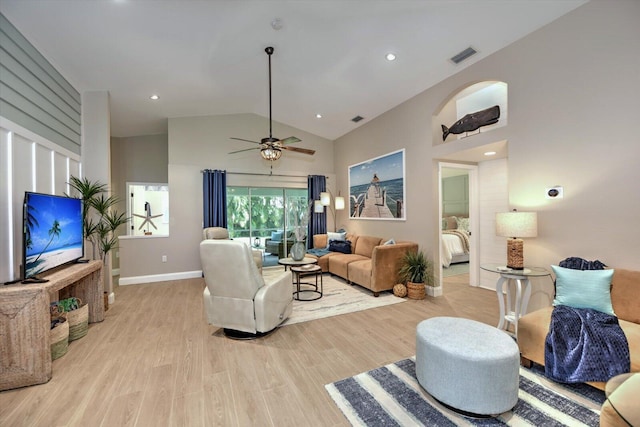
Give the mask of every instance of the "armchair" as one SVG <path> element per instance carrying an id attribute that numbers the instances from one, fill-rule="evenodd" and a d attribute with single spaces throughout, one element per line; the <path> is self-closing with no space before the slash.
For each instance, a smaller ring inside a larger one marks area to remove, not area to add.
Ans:
<path id="1" fill-rule="evenodd" d="M 247 339 L 263 336 L 272 331 L 290 316 L 292 309 L 291 272 L 284 272 L 264 280 L 253 260 L 250 248 L 242 242 L 230 240 L 203 240 L 200 244 L 200 255 L 206 287 L 203 293 L 205 311 L 209 324 L 223 328 L 226 337 Z"/>
<path id="2" fill-rule="evenodd" d="M 229 234 L 228 229 L 221 227 L 207 227 L 203 229 L 203 240 L 214 239 L 218 240 L 220 239 L 229 240 Z M 260 250 L 252 249 L 252 254 L 254 261 L 261 273 L 263 265 L 263 255 Z"/>

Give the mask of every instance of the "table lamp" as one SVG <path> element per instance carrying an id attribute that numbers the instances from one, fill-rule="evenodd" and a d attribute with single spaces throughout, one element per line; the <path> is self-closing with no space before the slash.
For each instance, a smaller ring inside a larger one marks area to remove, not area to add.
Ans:
<path id="1" fill-rule="evenodd" d="M 507 267 L 512 269 L 521 270 L 524 268 L 523 255 L 523 242 L 522 238 L 537 236 L 537 213 L 533 212 L 519 212 L 514 209 L 512 212 L 500 213 L 496 213 L 496 235 L 511 238 L 507 240 Z"/>

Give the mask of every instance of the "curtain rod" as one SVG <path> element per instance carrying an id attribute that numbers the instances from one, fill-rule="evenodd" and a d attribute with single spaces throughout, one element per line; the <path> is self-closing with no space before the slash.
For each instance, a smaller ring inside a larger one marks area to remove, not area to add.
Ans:
<path id="1" fill-rule="evenodd" d="M 309 176 L 307 175 L 299 175 L 283 174 L 279 174 L 270 173 L 268 174 L 264 173 L 236 172 L 226 172 L 225 170 L 225 173 L 236 175 L 260 176 L 270 176 L 279 177 L 302 178 L 306 178 Z M 202 170 L 199 172 L 203 173 L 209 170 Z M 325 176 L 326 179 L 329 179 L 329 176 Z"/>

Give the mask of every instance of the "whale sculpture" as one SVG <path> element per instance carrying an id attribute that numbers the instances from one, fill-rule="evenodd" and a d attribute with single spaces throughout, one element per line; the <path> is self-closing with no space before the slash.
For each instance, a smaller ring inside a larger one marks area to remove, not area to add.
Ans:
<path id="1" fill-rule="evenodd" d="M 499 121 L 500 113 L 500 109 L 499 105 L 495 105 L 495 106 L 476 112 L 465 115 L 464 117 L 457 121 L 448 129 L 445 125 L 441 125 L 443 136 L 443 140 L 444 142 L 449 134 L 459 134 L 474 131 L 481 127 L 493 124 Z"/>

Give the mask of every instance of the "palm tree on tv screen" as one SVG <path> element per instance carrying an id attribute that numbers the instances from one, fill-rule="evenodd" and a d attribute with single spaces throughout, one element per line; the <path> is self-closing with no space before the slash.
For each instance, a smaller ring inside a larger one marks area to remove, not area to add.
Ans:
<path id="1" fill-rule="evenodd" d="M 33 242 L 31 238 L 31 230 L 35 227 L 39 227 L 39 224 L 33 212 L 37 212 L 37 209 L 31 205 L 27 205 L 27 214 L 26 223 L 27 221 L 25 244 L 27 249 L 31 249 L 33 246 Z"/>
<path id="2" fill-rule="evenodd" d="M 38 256 L 33 262 L 34 266 L 35 265 L 39 258 L 45 253 L 47 249 L 50 245 L 53 242 L 54 238 L 58 238 L 62 231 L 60 224 L 58 220 L 54 220 L 51 228 L 49 229 L 48 234 L 50 236 L 50 240 Z"/>

